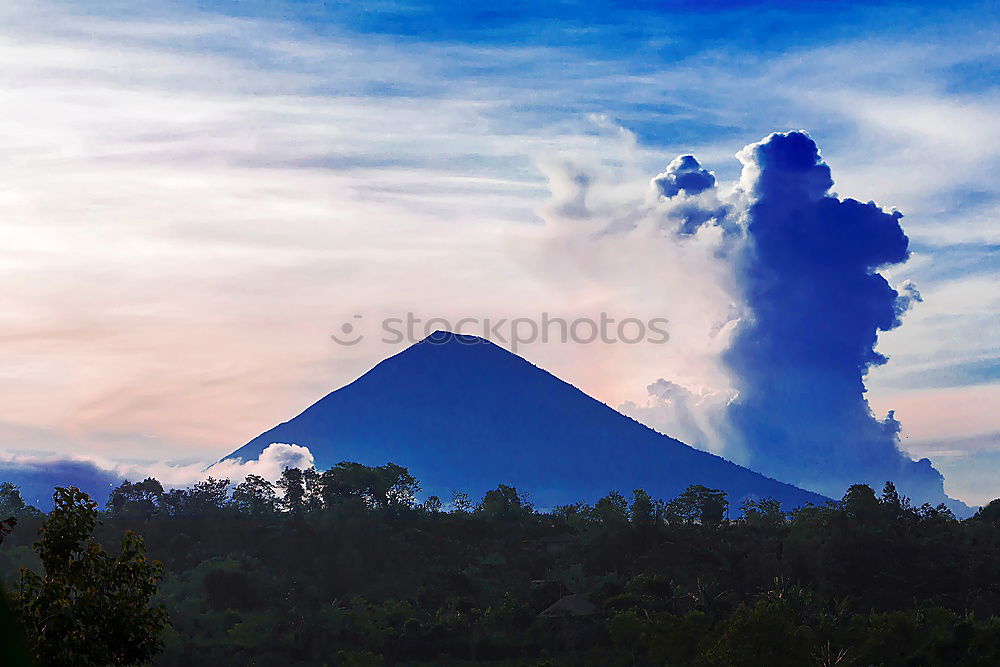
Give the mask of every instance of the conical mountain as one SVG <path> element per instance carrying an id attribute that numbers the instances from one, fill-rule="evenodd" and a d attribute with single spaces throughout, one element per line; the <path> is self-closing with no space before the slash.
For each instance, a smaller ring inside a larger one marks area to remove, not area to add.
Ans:
<path id="1" fill-rule="evenodd" d="M 377 466 L 390 461 L 407 467 L 421 481 L 424 492 L 448 499 L 453 491 L 466 491 L 476 498 L 502 482 L 527 492 L 539 508 L 581 500 L 594 501 L 615 488 L 625 494 L 642 487 L 654 497 L 672 498 L 694 483 L 725 490 L 736 505 L 745 497 L 774 497 L 787 508 L 826 501 L 824 497 L 769 478 L 647 428 L 529 362 L 481 338 L 440 331 L 385 360 L 353 382 L 323 398 L 296 417 L 265 432 L 225 458 L 253 460 L 272 442 L 308 446 L 321 470 L 346 460 Z"/>

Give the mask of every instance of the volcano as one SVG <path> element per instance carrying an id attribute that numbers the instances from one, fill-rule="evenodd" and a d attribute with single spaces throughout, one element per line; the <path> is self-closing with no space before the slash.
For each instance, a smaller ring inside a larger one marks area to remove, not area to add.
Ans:
<path id="1" fill-rule="evenodd" d="M 321 470 L 347 460 L 375 466 L 391 462 L 407 467 L 420 480 L 425 495 L 435 494 L 447 500 L 453 491 L 465 491 L 475 498 L 501 483 L 518 487 L 541 509 L 580 500 L 592 502 L 614 489 L 626 494 L 641 487 L 655 498 L 672 499 L 693 483 L 724 490 L 736 507 L 745 498 L 775 498 L 788 510 L 809 502 L 823 504 L 825 497 L 767 477 L 652 430 L 523 359 L 482 338 L 439 331 L 382 362 L 355 381 L 327 395 L 294 418 L 263 433 L 223 459 L 254 460 L 273 442 L 308 446 Z"/>

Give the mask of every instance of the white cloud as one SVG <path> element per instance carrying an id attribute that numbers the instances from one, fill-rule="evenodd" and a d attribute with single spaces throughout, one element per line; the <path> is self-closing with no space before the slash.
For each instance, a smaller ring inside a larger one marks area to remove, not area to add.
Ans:
<path id="1" fill-rule="evenodd" d="M 620 411 L 660 432 L 676 438 L 688 444 L 717 453 L 737 462 L 744 462 L 745 452 L 736 449 L 726 438 L 725 411 L 728 404 L 735 396 L 732 391 L 715 391 L 705 388 L 700 388 L 694 391 L 676 383 L 661 378 L 647 387 L 648 398 L 640 403 L 628 401 L 617 407 Z"/>

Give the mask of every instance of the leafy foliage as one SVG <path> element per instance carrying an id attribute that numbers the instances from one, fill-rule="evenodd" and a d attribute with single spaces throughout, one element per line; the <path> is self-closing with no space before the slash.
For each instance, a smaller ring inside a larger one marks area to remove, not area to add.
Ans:
<path id="1" fill-rule="evenodd" d="M 161 573 L 160 564 L 146 560 L 142 538 L 128 530 L 122 538 L 117 556 L 110 555 L 91 536 L 98 523 L 97 505 L 76 487 L 55 489 L 55 507 L 42 525 L 41 536 L 34 546 L 44 568 L 44 576 L 22 568 L 18 587 L 12 596 L 15 612 L 24 628 L 30 645 L 41 663 L 48 666 L 135 665 L 149 662 L 161 649 L 160 634 L 166 622 L 166 611 L 162 606 L 149 604 Z"/>
<path id="2" fill-rule="evenodd" d="M 169 611 L 173 625 L 163 631 L 164 651 L 155 664 L 166 666 L 215 665 L 696 665 L 700 667 L 751 665 L 1000 665 L 1000 526 L 993 503 L 962 523 L 943 507 L 913 506 L 888 483 L 880 495 L 864 485 L 852 486 L 840 501 L 787 513 L 772 499 L 745 499 L 733 518 L 724 493 L 696 484 L 676 499 L 659 500 L 636 488 L 628 498 L 615 490 L 593 504 L 579 502 L 541 512 L 513 486 L 500 485 L 477 501 L 458 491 L 447 504 L 433 496 L 418 504 L 419 483 L 404 467 L 393 464 L 371 467 L 346 461 L 327 471 L 287 469 L 275 485 L 253 475 L 234 487 L 222 479 L 160 494 L 148 480 L 121 489 L 124 505 L 110 503 L 102 526 L 79 499 L 63 504 L 76 518 L 61 530 L 83 559 L 89 534 L 109 545 L 122 528 L 140 528 L 165 569 L 158 599 Z M 19 554 L 20 529 L 2 549 Z M 562 600 L 561 613 L 542 613 Z"/>
<path id="3" fill-rule="evenodd" d="M 26 504 L 21 495 L 18 487 L 10 482 L 4 482 L 0 484 L 0 517 L 27 518 L 32 518 L 40 516 L 41 512 L 36 508 Z"/>

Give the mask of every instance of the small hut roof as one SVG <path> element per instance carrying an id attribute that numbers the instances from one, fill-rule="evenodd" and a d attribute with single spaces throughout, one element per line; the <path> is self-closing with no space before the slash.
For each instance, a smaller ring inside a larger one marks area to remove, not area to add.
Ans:
<path id="1" fill-rule="evenodd" d="M 591 615 L 597 612 L 597 607 L 591 603 L 581 595 L 573 594 L 562 598 L 548 608 L 541 612 L 540 616 L 586 616 Z"/>

